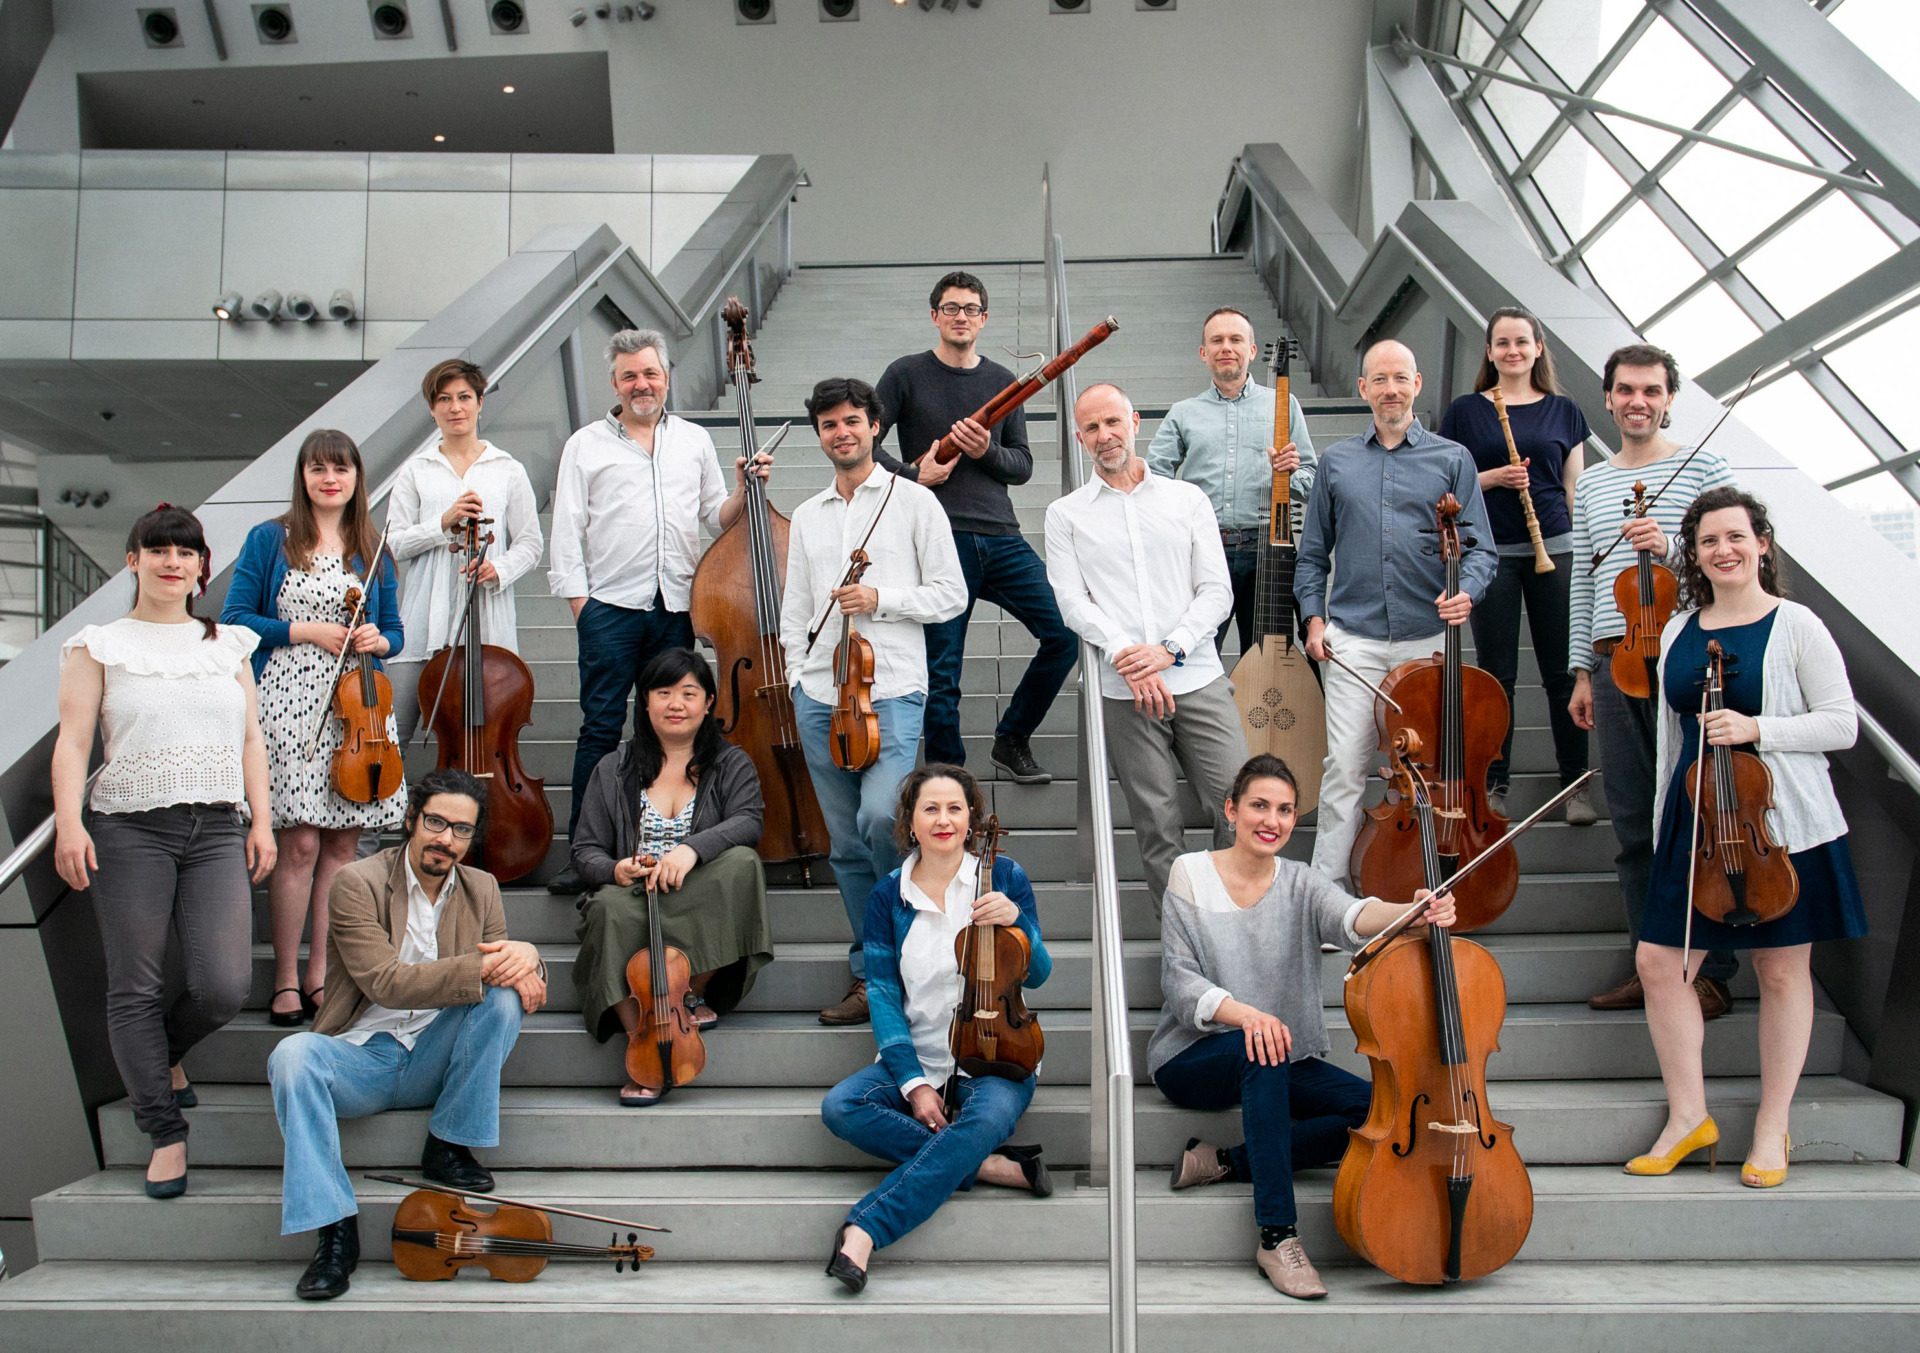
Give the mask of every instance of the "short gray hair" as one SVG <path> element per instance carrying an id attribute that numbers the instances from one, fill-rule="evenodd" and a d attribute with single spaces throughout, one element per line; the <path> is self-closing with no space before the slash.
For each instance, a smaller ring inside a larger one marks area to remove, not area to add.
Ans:
<path id="1" fill-rule="evenodd" d="M 667 336 L 663 333 L 652 329 L 624 329 L 613 334 L 606 345 L 604 356 L 611 378 L 618 357 L 622 355 L 632 355 L 649 348 L 655 350 L 663 367 L 672 368 Z"/>

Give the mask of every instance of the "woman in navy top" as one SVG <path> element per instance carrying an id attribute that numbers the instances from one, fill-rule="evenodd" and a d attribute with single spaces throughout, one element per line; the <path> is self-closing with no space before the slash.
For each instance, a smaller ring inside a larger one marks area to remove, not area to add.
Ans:
<path id="1" fill-rule="evenodd" d="M 404 777 L 373 804 L 357 804 L 338 795 L 330 780 L 332 755 L 341 743 L 340 723 L 328 710 L 343 646 L 349 662 L 362 652 L 378 660 L 403 648 L 394 566 L 371 522 L 364 468 L 356 445 L 345 432 L 321 428 L 308 435 L 298 455 L 288 513 L 251 530 L 235 566 L 220 621 L 253 629 L 260 637 L 253 659 L 259 689 L 260 719 L 268 753 L 270 800 L 279 858 L 269 882 L 276 973 L 269 1021 L 278 1026 L 295 1026 L 318 1009 L 325 982 L 328 895 L 335 872 L 354 857 L 361 831 L 400 823 L 406 800 Z M 377 552 L 379 557 L 360 624 L 349 629 L 343 601 L 349 588 L 359 586 Z M 299 982 L 298 948 L 311 913 L 307 982 Z M 386 736 L 398 742 L 391 716 Z M 305 745 L 319 730 L 312 756 Z"/>
<path id="2" fill-rule="evenodd" d="M 1499 558 L 1497 574 L 1471 616 L 1477 665 L 1497 676 L 1512 703 L 1518 668 L 1521 608 L 1524 602 L 1547 702 L 1561 786 L 1576 780 L 1588 767 L 1588 740 L 1568 710 L 1574 682 L 1568 667 L 1570 589 L 1573 570 L 1571 504 L 1589 429 L 1577 404 L 1559 393 L 1540 321 L 1522 308 L 1504 307 L 1494 311 L 1487 328 L 1485 356 L 1472 392 L 1454 401 L 1441 421 L 1440 434 L 1465 446 L 1475 459 Z M 1555 568 L 1538 574 L 1520 497 L 1522 487 L 1530 493 L 1543 542 Z M 1494 810 L 1505 813 L 1513 721 L 1505 745 L 1488 774 Z M 1584 791 L 1566 804 L 1566 820 L 1573 825 L 1591 825 L 1597 817 Z M 1522 466 L 1512 465 L 1491 392 L 1498 385 Z"/>

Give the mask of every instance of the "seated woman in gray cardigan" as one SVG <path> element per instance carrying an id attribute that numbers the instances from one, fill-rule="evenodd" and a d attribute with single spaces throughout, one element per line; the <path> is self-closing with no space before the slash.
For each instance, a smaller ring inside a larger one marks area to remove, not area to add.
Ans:
<path id="1" fill-rule="evenodd" d="M 709 1028 L 744 998 L 759 970 L 773 959 L 763 868 L 755 851 L 763 829 L 763 796 L 750 756 L 722 738 L 712 712 L 717 686 L 707 661 L 692 650 L 676 648 L 661 653 L 642 671 L 638 684 L 644 703 L 632 740 L 602 758 L 592 774 L 572 842 L 572 864 L 591 890 L 581 896 L 574 980 L 587 1029 L 601 1042 L 621 1030 L 631 1035 L 641 1014 L 624 978 L 627 962 L 649 942 L 644 888 L 652 875 L 665 943 L 684 951 L 693 973 L 688 1000 L 697 1027 Z M 628 1081 L 619 1094 L 622 1106 L 643 1107 L 660 1096 Z M 649 871 L 638 863 L 640 854 L 658 861 Z"/>
<path id="2" fill-rule="evenodd" d="M 1232 1180 L 1252 1183 L 1254 1217 L 1261 1234 L 1255 1262 L 1280 1293 L 1303 1300 L 1327 1294 L 1297 1235 L 1294 1170 L 1333 1164 L 1345 1150 L 1348 1128 L 1360 1126 L 1370 1107 L 1370 1083 L 1328 1062 L 1331 1044 L 1323 1016 L 1321 945 L 1354 948 L 1430 896 L 1423 888 L 1407 906 L 1350 897 L 1322 873 L 1279 855 L 1295 827 L 1297 785 L 1283 760 L 1263 753 L 1241 766 L 1224 807 L 1236 840 L 1229 850 L 1184 854 L 1174 862 L 1162 911 L 1162 984 L 1165 1006 L 1147 1051 L 1150 1074 L 1165 1096 L 1183 1108 L 1210 1112 L 1240 1106 L 1245 1142 L 1228 1150 L 1191 1138 L 1170 1180 L 1174 1190 Z M 1444 894 L 1428 908 L 1432 924 L 1452 925 L 1453 899 Z"/>

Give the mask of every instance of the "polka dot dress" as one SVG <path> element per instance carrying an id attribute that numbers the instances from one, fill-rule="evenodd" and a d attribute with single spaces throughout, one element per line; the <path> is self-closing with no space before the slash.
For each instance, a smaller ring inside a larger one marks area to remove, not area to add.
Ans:
<path id="1" fill-rule="evenodd" d="M 273 649 L 259 682 L 261 722 L 268 755 L 273 828 L 303 825 L 332 829 L 396 826 L 404 816 L 406 793 L 404 781 L 390 795 L 373 804 L 356 804 L 335 793 L 331 781 L 331 758 L 341 743 L 341 725 L 329 712 L 322 721 L 315 755 L 309 760 L 304 749 L 319 710 L 331 707 L 331 686 L 338 658 L 315 643 L 295 643 Z M 314 555 L 307 571 L 288 569 L 277 598 L 277 615 L 290 623 L 344 622 L 344 594 L 359 581 L 344 571 L 338 556 Z M 387 737 L 398 742 L 394 721 L 388 718 Z"/>

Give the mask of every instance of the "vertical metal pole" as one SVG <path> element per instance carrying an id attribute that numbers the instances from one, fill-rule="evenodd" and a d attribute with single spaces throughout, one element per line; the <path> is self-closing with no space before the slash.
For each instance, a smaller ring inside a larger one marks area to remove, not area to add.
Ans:
<path id="1" fill-rule="evenodd" d="M 792 241 L 792 211 L 793 199 L 789 198 L 788 202 L 782 211 L 778 228 L 780 267 L 783 281 L 790 280 L 794 274 L 794 267 Z"/>
<path id="2" fill-rule="evenodd" d="M 579 329 L 575 328 L 568 336 L 560 350 L 563 384 L 569 424 L 575 430 L 585 425 L 590 419 L 587 387 L 585 381 L 584 351 Z M 671 382 L 668 391 L 671 397 Z"/>

